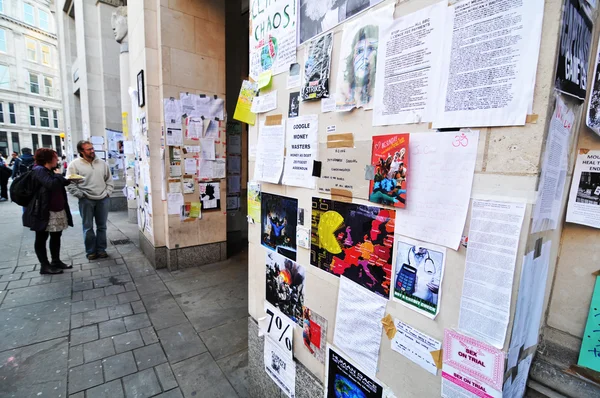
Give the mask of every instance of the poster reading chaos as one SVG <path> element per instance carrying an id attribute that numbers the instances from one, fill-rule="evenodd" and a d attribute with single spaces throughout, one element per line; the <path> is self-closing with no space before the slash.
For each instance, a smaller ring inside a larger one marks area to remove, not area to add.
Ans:
<path id="1" fill-rule="evenodd" d="M 409 153 L 408 148 L 410 135 L 407 133 L 402 134 L 397 134 L 373 137 L 372 154 L 371 164 L 374 168 L 374 176 L 370 183 L 369 198 L 371 202 L 402 208 L 405 208 L 406 204 L 408 165 L 408 161 Z"/>
<path id="2" fill-rule="evenodd" d="M 312 201 L 311 240 L 311 248 L 310 259 L 312 265 L 337 276 L 343 275 L 360 285 L 386 298 L 389 297 L 394 239 L 395 210 L 380 208 L 313 197 Z"/>
<path id="3" fill-rule="evenodd" d="M 303 326 L 304 283 L 305 277 L 305 268 L 301 265 L 278 254 L 273 252 L 266 252 L 266 300 L 299 325 Z"/>
<path id="4" fill-rule="evenodd" d="M 271 70 L 276 74 L 288 71 L 289 65 L 296 62 L 296 40 L 297 0 L 251 0 L 250 4 L 250 67 L 249 71 L 250 77 L 256 81 L 261 72 Z"/>
<path id="5" fill-rule="evenodd" d="M 298 203 L 297 199 L 290 198 L 264 192 L 261 193 L 261 241 L 262 245 L 292 260 L 296 261 L 296 234 Z"/>
<path id="6" fill-rule="evenodd" d="M 333 41 L 333 35 L 331 32 L 311 42 L 308 47 L 304 69 L 304 78 L 301 90 L 301 98 L 303 101 L 320 99 L 329 97 L 329 84 L 331 60 L 331 56 Z"/>
<path id="7" fill-rule="evenodd" d="M 327 347 L 326 392 L 325 396 L 328 398 L 353 397 L 368 398 L 383 398 L 383 388 L 381 384 L 369 377 L 350 362 L 347 358 L 343 356 L 336 350 L 330 346 Z"/>

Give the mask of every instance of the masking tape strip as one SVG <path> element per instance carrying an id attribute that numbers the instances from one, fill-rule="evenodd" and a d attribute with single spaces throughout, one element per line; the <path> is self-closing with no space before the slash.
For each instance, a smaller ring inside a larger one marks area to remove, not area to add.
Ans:
<path id="1" fill-rule="evenodd" d="M 334 200 L 351 203 L 352 201 L 353 196 L 351 191 L 343 189 L 335 188 L 331 188 L 330 195 L 331 193 L 331 198 Z"/>
<path id="2" fill-rule="evenodd" d="M 590 150 L 586 148 L 580 148 L 579 150 L 579 154 L 587 154 Z"/>
<path id="3" fill-rule="evenodd" d="M 439 349 L 441 350 L 431 351 L 430 353 L 434 362 L 435 362 L 437 369 L 442 369 L 442 363 L 443 353 L 443 349 Z"/>
<path id="4" fill-rule="evenodd" d="M 428 125 L 428 129 L 433 129 L 433 124 L 431 121 Z"/>
<path id="5" fill-rule="evenodd" d="M 530 114 L 526 116 L 526 123 L 537 124 L 537 123 L 539 116 L 538 114 Z"/>
<path id="6" fill-rule="evenodd" d="M 266 126 L 281 125 L 282 123 L 282 114 L 278 114 L 280 115 L 272 115 L 266 116 L 265 124 Z"/>
<path id="7" fill-rule="evenodd" d="M 352 133 L 344 133 L 340 134 L 332 134 L 327 137 L 327 148 L 343 148 L 347 147 L 351 148 L 354 147 L 354 141 Z"/>
<path id="8" fill-rule="evenodd" d="M 389 340 L 393 339 L 397 331 L 392 317 L 389 313 L 381 320 L 382 325 L 387 336 Z"/>

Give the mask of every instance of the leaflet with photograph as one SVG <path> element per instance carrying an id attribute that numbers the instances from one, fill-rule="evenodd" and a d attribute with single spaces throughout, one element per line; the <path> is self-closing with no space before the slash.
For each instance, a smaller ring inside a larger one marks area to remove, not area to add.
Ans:
<path id="1" fill-rule="evenodd" d="M 403 134 L 396 134 L 373 137 L 372 154 L 371 164 L 375 171 L 373 179 L 370 180 L 369 200 L 375 203 L 402 208 L 406 208 L 407 190 L 407 184 L 409 164 L 409 144 L 410 134 L 405 133 Z"/>
<path id="2" fill-rule="evenodd" d="M 352 362 L 351 360 L 335 347 L 328 345 L 327 348 L 325 395 L 326 398 L 353 397 L 360 398 L 381 398 L 385 397 L 382 384 L 377 380 L 371 377 Z"/>
<path id="3" fill-rule="evenodd" d="M 596 134 L 600 135 L 600 70 L 599 66 L 600 62 L 600 47 L 598 47 L 594 67 L 594 72 L 591 81 L 591 87 L 592 91 L 590 95 L 587 111 L 586 124 L 589 128 L 593 130 Z"/>
<path id="4" fill-rule="evenodd" d="M 266 266 L 265 296 L 267 301 L 297 324 L 303 327 L 303 317 L 304 293 L 305 289 L 304 282 L 306 277 L 305 268 L 301 265 L 275 252 L 267 251 L 265 260 Z"/>
<path id="5" fill-rule="evenodd" d="M 326 319 L 309 308 L 304 305 L 303 312 L 303 340 L 305 348 L 316 358 L 322 363 L 325 363 L 325 356 L 327 336 L 327 331 L 328 321 Z"/>
<path id="6" fill-rule="evenodd" d="M 580 148 L 576 161 L 566 214 L 566 221 L 596 228 L 600 228 L 600 150 L 591 150 Z"/>
<path id="7" fill-rule="evenodd" d="M 314 100 L 329 97 L 329 84 L 331 61 L 331 57 L 333 42 L 333 33 L 328 33 L 314 40 L 307 46 L 306 53 L 306 59 L 304 68 L 303 83 L 301 89 L 301 97 L 303 101 Z"/>

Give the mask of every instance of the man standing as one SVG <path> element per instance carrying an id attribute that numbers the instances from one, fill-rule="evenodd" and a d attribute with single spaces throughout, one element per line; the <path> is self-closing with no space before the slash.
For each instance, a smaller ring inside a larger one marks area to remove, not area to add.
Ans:
<path id="1" fill-rule="evenodd" d="M 8 201 L 7 187 L 8 181 L 12 173 L 11 169 L 7 166 L 6 161 L 3 154 L 0 153 L 0 202 Z"/>
<path id="2" fill-rule="evenodd" d="M 22 156 L 17 158 L 16 159 L 13 164 L 12 176 L 13 180 L 20 175 L 25 173 L 33 168 L 34 162 L 34 158 L 32 152 L 30 148 L 22 148 Z"/>
<path id="3" fill-rule="evenodd" d="M 78 184 L 71 184 L 67 188 L 71 194 L 79 199 L 79 210 L 82 218 L 84 239 L 86 254 L 89 260 L 108 257 L 106 252 L 107 244 L 106 232 L 109 207 L 109 197 L 113 191 L 114 185 L 108 164 L 95 156 L 93 145 L 88 141 L 78 141 L 77 150 L 80 156 L 72 161 L 68 167 L 67 176 L 79 175 L 85 178 Z M 96 232 L 94 232 L 93 225 L 94 218 L 96 222 Z"/>

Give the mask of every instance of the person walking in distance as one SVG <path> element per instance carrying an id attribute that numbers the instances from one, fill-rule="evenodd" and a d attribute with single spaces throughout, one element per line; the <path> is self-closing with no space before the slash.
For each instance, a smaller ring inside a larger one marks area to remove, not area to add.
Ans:
<path id="1" fill-rule="evenodd" d="M 93 145 L 87 140 L 78 141 L 77 150 L 80 156 L 69 164 L 67 172 L 67 178 L 71 178 L 75 175 L 83 176 L 83 180 L 78 184 L 72 184 L 68 186 L 69 192 L 79 199 L 79 210 L 82 218 L 84 241 L 87 259 L 92 260 L 98 258 L 107 258 L 107 222 L 109 207 L 109 198 L 115 188 L 108 164 L 95 156 Z M 94 219 L 96 224 L 96 231 L 94 232 L 93 225 Z"/>
<path id="2" fill-rule="evenodd" d="M 30 148 L 23 148 L 21 157 L 16 158 L 13 164 L 12 176 L 13 180 L 20 175 L 25 173 L 33 168 L 34 164 L 34 158 L 32 152 Z"/>

